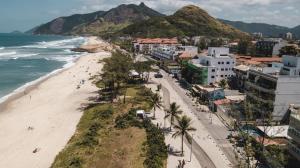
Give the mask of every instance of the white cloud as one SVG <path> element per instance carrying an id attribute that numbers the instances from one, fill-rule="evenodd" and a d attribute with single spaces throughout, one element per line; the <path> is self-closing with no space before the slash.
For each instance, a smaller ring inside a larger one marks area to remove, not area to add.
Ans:
<path id="1" fill-rule="evenodd" d="M 300 17 L 295 17 L 299 15 L 298 9 L 300 8 L 300 0 L 143 0 L 139 1 L 133 0 L 79 0 L 82 4 L 81 8 L 74 10 L 78 13 L 84 13 L 91 12 L 99 10 L 107 10 L 121 4 L 138 4 L 143 1 L 147 5 L 152 8 L 166 14 L 171 14 L 180 8 L 186 5 L 196 5 L 208 11 L 212 16 L 225 19 L 248 21 L 249 22 L 262 22 L 281 25 L 286 26 L 295 26 L 300 24 Z"/>

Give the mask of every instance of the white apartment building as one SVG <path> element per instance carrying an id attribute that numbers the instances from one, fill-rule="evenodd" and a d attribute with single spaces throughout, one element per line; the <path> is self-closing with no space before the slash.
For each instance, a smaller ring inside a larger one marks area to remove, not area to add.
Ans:
<path id="1" fill-rule="evenodd" d="M 248 102 L 253 105 L 252 110 L 257 118 L 260 118 L 263 114 L 268 112 L 272 114 L 272 119 L 275 121 L 281 121 L 287 119 L 287 112 L 290 104 L 300 104 L 300 56 L 286 56 L 286 55 L 282 57 L 283 66 L 281 69 L 268 67 L 264 68 L 251 68 L 248 73 L 248 77 L 247 81 L 245 85 L 247 97 Z"/>
<path id="2" fill-rule="evenodd" d="M 199 58 L 194 60 L 193 59 L 193 64 L 199 68 L 203 68 L 207 69 L 207 82 L 205 83 L 209 84 L 221 81 L 223 79 L 228 79 L 228 78 L 233 76 L 234 75 L 233 68 L 235 67 L 236 63 L 235 59 L 233 55 L 229 54 L 229 48 L 217 47 L 211 47 L 207 49 L 209 50 L 208 51 L 207 55 L 203 56 L 199 56 Z"/>
<path id="3" fill-rule="evenodd" d="M 180 54 L 185 53 L 192 57 L 196 56 L 198 53 L 198 48 L 194 46 L 163 46 L 165 47 L 160 47 L 154 48 L 150 51 L 150 55 L 156 58 L 157 59 L 162 60 L 166 59 L 171 60 L 175 60 Z"/>

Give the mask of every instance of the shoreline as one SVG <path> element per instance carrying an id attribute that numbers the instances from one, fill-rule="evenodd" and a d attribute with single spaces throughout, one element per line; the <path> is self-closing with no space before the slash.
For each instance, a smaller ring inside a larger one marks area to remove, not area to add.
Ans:
<path id="1" fill-rule="evenodd" d="M 85 54 L 77 58 L 72 65 L 66 68 L 56 70 L 50 74 L 29 84 L 18 92 L 10 96 L 1 104 L 0 111 L 0 152 L 0 167 L 10 167 L 12 168 L 27 167 L 37 168 L 42 167 L 50 167 L 56 156 L 65 146 L 75 132 L 79 121 L 83 113 L 82 108 L 88 103 L 92 101 L 92 98 L 96 97 L 98 88 L 89 80 L 91 76 L 97 75 L 101 71 L 103 64 L 99 63 L 99 60 L 110 56 L 110 52 L 101 52 L 92 54 Z M 95 40 L 99 42 L 100 40 L 93 38 L 91 41 Z"/>
<path id="2" fill-rule="evenodd" d="M 61 73 L 67 70 L 76 64 L 77 61 L 82 57 L 86 55 L 82 55 L 74 59 L 74 61 L 70 63 L 66 63 L 63 67 L 52 71 L 32 81 L 28 82 L 14 90 L 8 94 L 0 98 L 0 114 L 2 110 L 5 110 L 6 106 L 11 102 L 23 96 L 25 96 L 31 91 L 36 88 L 41 84 L 46 81 L 50 78 L 60 74 Z M 68 64 L 72 64 L 70 66 L 64 67 L 64 66 Z M 25 91 L 25 95 L 24 93 Z"/>

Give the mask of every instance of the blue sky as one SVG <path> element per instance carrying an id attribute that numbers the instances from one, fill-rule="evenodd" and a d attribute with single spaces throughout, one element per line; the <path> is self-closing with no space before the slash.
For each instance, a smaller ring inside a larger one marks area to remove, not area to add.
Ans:
<path id="1" fill-rule="evenodd" d="M 230 20 L 236 20 L 248 22 L 260 22 L 285 26 L 292 27 L 300 25 L 300 0 L 144 0 L 144 3 L 154 9 L 166 14 L 171 14 L 178 9 L 183 6 L 191 4 L 199 6 L 209 12 L 212 16 Z M 24 31 L 60 16 L 64 16 L 77 13 L 84 13 L 93 12 L 99 10 L 107 10 L 120 4 L 125 3 L 139 3 L 142 1 L 128 0 L 1 0 L 0 5 L 0 32 L 10 32 L 14 30 L 19 30 Z"/>

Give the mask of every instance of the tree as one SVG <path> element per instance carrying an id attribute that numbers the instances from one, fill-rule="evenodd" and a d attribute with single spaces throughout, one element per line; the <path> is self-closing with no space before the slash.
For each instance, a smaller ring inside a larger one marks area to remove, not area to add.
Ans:
<path id="1" fill-rule="evenodd" d="M 155 63 L 152 61 L 145 61 L 143 62 L 138 62 L 134 63 L 134 65 L 133 66 L 137 73 L 139 73 L 140 78 L 144 81 L 147 81 L 148 83 L 149 75 L 150 71 L 154 70 L 152 69 L 152 65 Z M 147 71 L 147 75 L 145 77 L 144 75 Z"/>
<path id="2" fill-rule="evenodd" d="M 248 40 L 241 40 L 238 44 L 238 54 L 247 55 L 248 53 L 248 48 L 250 47 L 250 43 L 252 43 Z"/>
<path id="3" fill-rule="evenodd" d="M 280 54 L 280 56 L 285 55 L 297 55 L 298 53 L 296 46 L 292 45 L 287 45 L 289 46 L 282 47 L 280 50 L 279 56 Z"/>
<path id="4" fill-rule="evenodd" d="M 224 89 L 227 85 L 227 81 L 224 79 L 223 79 L 219 82 L 219 86 Z"/>
<path id="5" fill-rule="evenodd" d="M 114 99 L 119 92 L 121 83 L 125 83 L 128 81 L 129 77 L 130 70 L 132 69 L 133 61 L 132 57 L 129 55 L 125 54 L 120 51 L 115 51 L 117 52 L 113 52 L 111 57 L 103 60 L 104 64 L 102 71 L 101 77 L 104 82 L 105 86 L 107 86 L 111 89 L 113 94 L 112 99 Z M 124 97 L 125 99 L 125 94 Z"/>
<path id="6" fill-rule="evenodd" d="M 166 111 L 167 113 L 165 117 L 166 118 L 170 117 L 171 121 L 170 127 L 170 131 L 174 123 L 174 119 L 176 118 L 177 120 L 181 117 L 179 116 L 182 112 L 179 108 L 181 107 L 174 102 L 170 104 L 170 108 Z"/>
<path id="7" fill-rule="evenodd" d="M 184 155 L 183 144 L 184 137 L 186 137 L 189 142 L 191 142 L 191 138 L 188 134 L 188 132 L 192 131 L 196 131 L 196 129 L 195 128 L 191 126 L 191 119 L 185 115 L 180 118 L 179 118 L 178 122 L 179 123 L 174 126 L 174 127 L 176 131 L 172 136 L 174 138 L 179 137 L 177 136 L 181 136 L 181 151 L 182 156 Z"/>
<path id="8" fill-rule="evenodd" d="M 161 98 L 159 94 L 156 93 L 154 94 L 150 97 L 150 102 L 152 106 L 154 111 L 153 116 L 154 120 L 155 118 L 155 116 L 156 108 L 160 108 L 159 109 L 162 107 L 162 103 Z"/>

